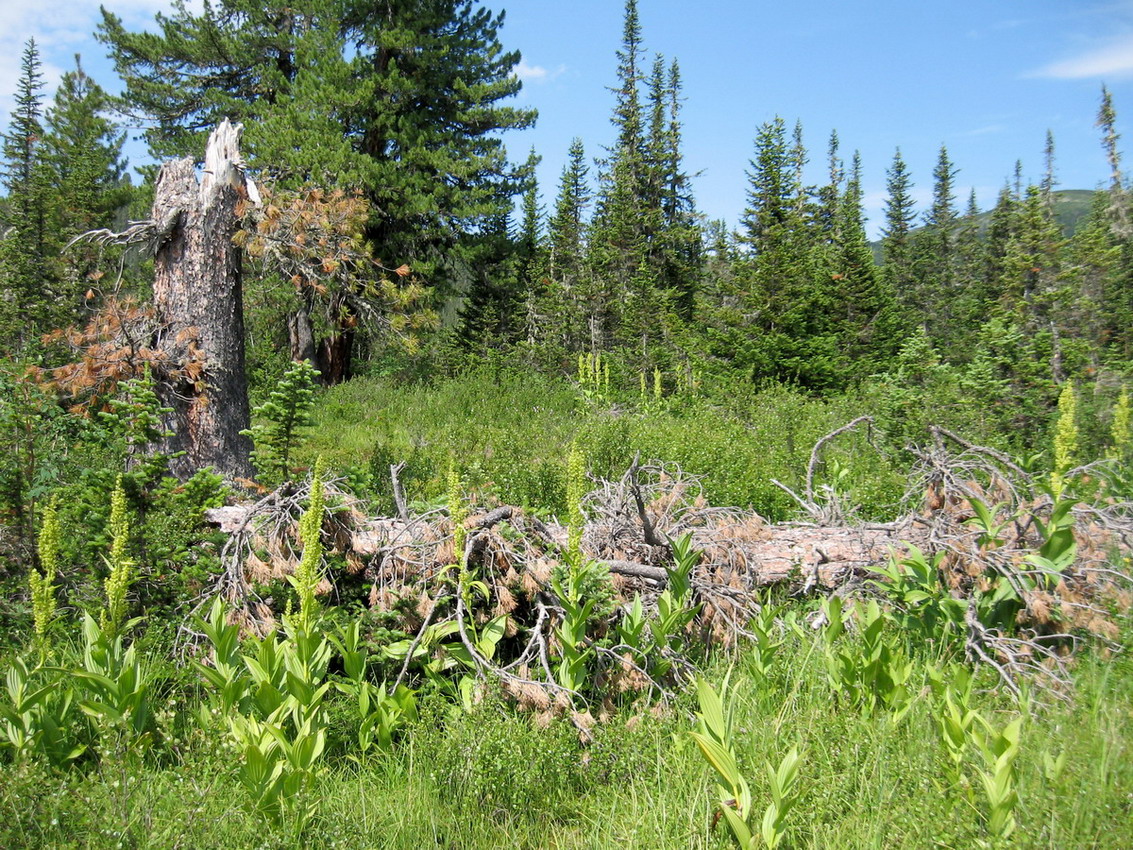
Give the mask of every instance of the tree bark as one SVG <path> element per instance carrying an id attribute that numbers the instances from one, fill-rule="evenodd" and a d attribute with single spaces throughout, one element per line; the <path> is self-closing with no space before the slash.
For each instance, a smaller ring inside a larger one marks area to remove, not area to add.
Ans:
<path id="1" fill-rule="evenodd" d="M 245 350 L 242 299 L 241 253 L 232 240 L 237 227 L 237 204 L 249 196 L 238 150 L 241 127 L 224 120 L 209 137 L 202 176 L 198 184 L 193 158 L 165 161 L 157 178 L 152 220 L 168 225 L 168 239 L 158 248 L 155 259 L 154 305 L 163 328 L 162 348 L 177 368 L 176 378 L 164 381 L 158 392 L 165 406 L 173 409 L 166 424 L 173 433 L 161 450 L 185 453 L 171 462 L 171 472 L 182 479 L 207 466 L 229 477 L 251 477 L 251 440 L 239 433 L 250 425 L 245 368 Z"/>

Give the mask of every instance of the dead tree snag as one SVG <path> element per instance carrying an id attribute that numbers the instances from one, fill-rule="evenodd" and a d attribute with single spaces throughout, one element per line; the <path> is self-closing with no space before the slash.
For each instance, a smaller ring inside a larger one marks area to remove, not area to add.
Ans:
<path id="1" fill-rule="evenodd" d="M 207 145 L 203 172 L 198 182 L 193 158 L 164 162 L 158 176 L 151 220 L 162 237 L 155 254 L 154 307 L 163 328 L 162 345 L 170 362 L 182 365 L 176 382 L 166 382 L 159 390 L 164 405 L 172 409 L 168 425 L 173 434 L 162 450 L 185 453 L 173 461 L 172 472 L 183 478 L 208 465 L 229 477 L 251 477 L 250 440 L 239 432 L 250 427 L 245 370 L 241 253 L 232 238 L 238 227 L 237 206 L 244 199 L 258 200 L 250 180 L 245 177 L 238 147 L 242 127 L 225 120 L 212 132 Z"/>

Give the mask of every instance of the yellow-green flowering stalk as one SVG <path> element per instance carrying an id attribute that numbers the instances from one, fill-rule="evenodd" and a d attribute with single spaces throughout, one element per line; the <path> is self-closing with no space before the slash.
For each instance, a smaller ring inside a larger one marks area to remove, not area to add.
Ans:
<path id="1" fill-rule="evenodd" d="M 450 456 L 447 477 L 448 490 L 447 495 L 447 504 L 450 518 L 453 524 L 454 544 L 454 560 L 459 563 L 463 561 L 466 538 L 465 520 L 467 516 L 467 510 L 464 503 L 461 483 L 454 458 Z"/>
<path id="2" fill-rule="evenodd" d="M 46 652 L 48 631 L 56 609 L 55 588 L 55 578 L 59 562 L 60 542 L 60 532 L 56 499 L 53 499 L 43 512 L 43 521 L 38 539 L 38 550 L 40 565 L 43 572 L 33 568 L 29 573 L 29 581 L 32 603 L 35 639 L 42 654 Z"/>
<path id="3" fill-rule="evenodd" d="M 572 446 L 568 459 L 567 470 L 568 534 L 568 559 L 574 564 L 581 564 L 581 543 L 584 521 L 582 510 L 582 500 L 585 494 L 586 478 L 586 468 L 584 455 L 576 441 Z"/>
<path id="4" fill-rule="evenodd" d="M 316 589 L 322 577 L 323 548 L 321 538 L 321 532 L 325 508 L 324 486 L 322 481 L 323 469 L 323 460 L 321 456 L 317 459 L 313 472 L 308 507 L 300 518 L 299 533 L 303 548 L 302 555 L 291 581 L 296 590 L 300 606 L 299 616 L 303 630 L 309 629 L 317 612 Z"/>
<path id="5" fill-rule="evenodd" d="M 110 572 L 104 582 L 106 604 L 102 612 L 100 626 L 109 637 L 119 635 L 126 618 L 126 597 L 132 581 L 132 563 L 127 554 L 128 541 L 130 529 L 127 505 L 122 476 L 119 476 L 112 494 L 109 527 L 111 542 L 109 555 L 106 560 Z"/>
<path id="6" fill-rule="evenodd" d="M 1064 474 L 1073 464 L 1078 450 L 1079 432 L 1076 420 L 1077 410 L 1077 398 L 1072 384 L 1067 381 L 1060 395 L 1058 403 L 1059 416 L 1054 439 L 1054 463 L 1051 478 L 1051 490 L 1056 499 L 1060 498 L 1065 486 Z"/>
<path id="7" fill-rule="evenodd" d="M 1133 445 L 1133 433 L 1130 398 L 1126 388 L 1123 388 L 1113 410 L 1111 430 L 1112 453 L 1116 459 L 1123 460 L 1128 456 Z"/>

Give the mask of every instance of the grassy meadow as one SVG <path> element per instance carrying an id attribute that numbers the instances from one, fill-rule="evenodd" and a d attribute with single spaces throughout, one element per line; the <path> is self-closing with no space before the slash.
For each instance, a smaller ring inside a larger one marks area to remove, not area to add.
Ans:
<path id="1" fill-rule="evenodd" d="M 357 605 L 315 600 L 318 571 L 275 587 L 282 630 L 266 637 L 239 636 L 224 620 L 186 614 L 203 589 L 148 563 L 138 544 L 188 526 L 132 513 L 101 490 L 109 506 L 97 521 L 108 547 L 97 569 L 73 538 L 90 514 L 58 507 L 59 529 L 39 534 L 40 561 L 59 570 L 31 582 L 9 567 L 3 606 L 5 689 L 0 695 L 0 847 L 725 848 L 743 845 L 794 848 L 1112 848 L 1133 846 L 1133 623 L 1120 605 L 1104 612 L 1111 629 L 1108 639 L 1075 638 L 1066 687 L 1054 691 L 1024 679 L 1014 695 L 991 665 L 970 662 L 946 621 L 938 634 L 908 625 L 924 600 L 886 585 L 864 587 L 881 605 L 847 601 L 837 610 L 819 596 L 768 595 L 758 620 L 733 647 L 703 645 L 692 626 L 649 627 L 627 645 L 627 608 L 594 615 L 574 589 L 600 581 L 568 553 L 552 581 L 563 613 L 550 649 L 555 665 L 575 651 L 580 667 L 556 666 L 551 695 L 571 684 L 566 710 L 529 710 L 490 675 L 479 676 L 450 629 L 426 655 L 413 655 L 412 632 Z M 883 396 L 870 390 L 820 400 L 784 387 L 626 393 L 518 372 L 484 373 L 415 385 L 365 377 L 321 393 L 295 450 L 298 467 L 314 467 L 317 458 L 381 514 L 392 510 L 387 466 L 404 459 L 403 483 L 414 510 L 458 510 L 457 503 L 518 505 L 541 517 L 576 515 L 579 490 L 567 456 L 583 458 L 589 479 L 620 476 L 635 457 L 664 459 L 701 478 L 707 504 L 741 506 L 775 521 L 799 518 L 792 499 L 770 479 L 800 489 L 814 441 L 860 414 L 885 415 Z M 912 472 L 910 454 L 881 431 L 860 430 L 829 444 L 817 479 L 860 506 L 863 519 L 886 520 L 901 512 Z M 668 694 L 612 689 L 591 648 L 622 642 Z M 467 620 L 475 644 L 487 657 L 512 650 L 485 615 Z M 202 574 L 217 576 L 216 546 L 198 526 L 191 551 Z M 446 599 L 477 603 L 471 568 L 448 573 Z M 666 604 L 691 623 L 695 601 L 674 588 Z M 316 565 L 323 545 L 299 523 L 305 561 Z M 944 585 L 930 592 L 929 604 L 956 609 Z M 186 623 L 202 649 L 188 652 L 175 632 Z M 660 662 L 676 653 L 693 665 L 679 674 Z M 575 641 L 566 628 L 576 614 L 584 631 Z"/>

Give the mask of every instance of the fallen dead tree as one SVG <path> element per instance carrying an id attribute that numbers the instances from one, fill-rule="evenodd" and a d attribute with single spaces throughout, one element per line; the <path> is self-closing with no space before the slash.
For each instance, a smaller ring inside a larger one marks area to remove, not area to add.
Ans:
<path id="1" fill-rule="evenodd" d="M 882 563 L 907 540 L 924 541 L 910 521 L 830 528 L 810 523 L 770 524 L 754 512 L 707 506 L 697 477 L 685 475 L 677 466 L 655 463 L 631 469 L 619 482 L 601 481 L 584 499 L 583 553 L 608 569 L 621 596 L 663 588 L 671 559 L 667 541 L 687 533 L 703 555 L 693 583 L 712 608 L 718 602 L 737 625 L 758 606 L 760 591 L 770 585 L 788 585 L 793 591 L 828 590 L 867 575 L 870 567 Z M 354 498 L 333 481 L 327 482 L 328 501 L 335 504 L 323 525 L 327 550 L 344 558 L 346 576 L 358 576 L 370 585 L 370 604 L 389 610 L 397 600 L 417 596 L 449 566 L 464 559 L 496 584 L 513 584 L 529 590 L 546 585 L 550 569 L 559 562 L 567 543 L 567 528 L 557 521 L 543 522 L 517 506 L 499 505 L 472 515 L 464 522 L 467 532 L 466 553 L 454 552 L 452 522 L 443 510 L 408 518 L 367 516 Z M 246 611 L 248 623 L 260 630 L 274 626 L 275 619 L 253 589 L 290 574 L 301 556 L 296 526 L 309 492 L 309 483 L 287 485 L 254 503 L 209 510 L 207 519 L 231 535 L 223 550 L 224 572 L 215 589 L 231 604 Z M 333 592 L 329 578 L 321 590 Z"/>
<path id="2" fill-rule="evenodd" d="M 608 571 L 614 592 L 610 629 L 636 598 L 650 607 L 667 586 L 673 561 L 672 541 L 686 534 L 701 557 L 689 577 L 698 613 L 687 629 L 728 646 L 743 638 L 772 585 L 792 595 L 877 593 L 878 569 L 919 551 L 933 565 L 942 593 L 964 600 L 1003 598 L 1010 622 L 984 623 L 970 604 L 966 622 L 969 656 L 993 664 L 1011 689 L 1019 676 L 1037 672 L 1057 683 L 1063 655 L 1079 636 L 1115 637 L 1112 613 L 1133 605 L 1133 582 L 1117 554 L 1133 551 L 1133 509 L 1109 497 L 1061 508 L 1013 459 L 935 428 L 932 445 L 920 452 L 915 488 L 900 519 L 887 523 L 846 522 L 852 512 L 837 508 L 844 521 L 771 524 L 753 512 L 707 505 L 699 480 L 671 463 L 634 464 L 618 481 L 599 480 L 583 500 L 582 554 Z M 365 588 L 370 607 L 388 613 L 413 640 L 406 653 L 401 679 L 429 629 L 450 622 L 480 675 L 495 675 L 522 703 L 566 699 L 546 660 L 556 649 L 555 627 L 565 615 L 554 581 L 568 547 L 568 528 L 509 505 L 484 506 L 464 519 L 463 550 L 456 551 L 453 521 L 443 509 L 415 516 L 400 508 L 398 517 L 372 517 L 335 481 L 326 482 L 328 509 L 323 526 L 324 544 L 341 568 L 330 571 L 319 591 L 330 597 Z M 246 627 L 261 634 L 275 627 L 279 608 L 258 589 L 290 574 L 299 560 L 298 523 L 310 484 L 291 484 L 250 505 L 217 509 L 209 517 L 231 535 L 223 551 L 224 572 L 216 588 Z M 1067 516 L 1075 552 L 1055 575 L 1033 556 L 1043 550 L 1059 509 Z M 474 630 L 497 618 L 506 624 L 504 638 L 517 642 L 509 663 L 498 663 L 478 648 Z M 633 667 L 628 655 L 614 648 L 615 666 L 640 689 L 665 690 L 666 684 Z M 803 502 L 815 508 L 816 519 L 831 519 L 809 479 Z M 483 598 L 468 594 L 463 581 L 472 576 L 484 586 Z"/>

